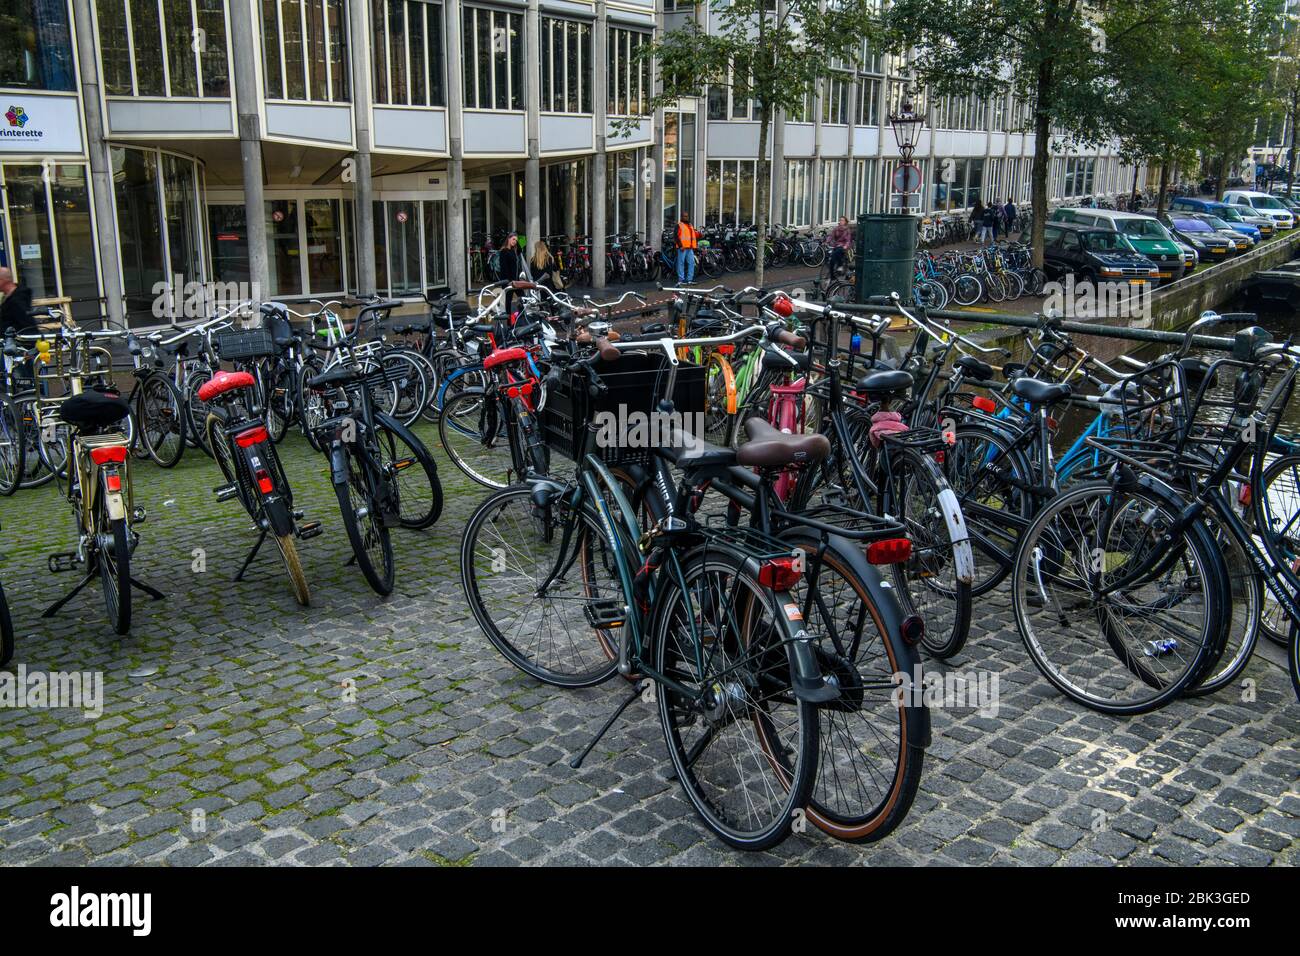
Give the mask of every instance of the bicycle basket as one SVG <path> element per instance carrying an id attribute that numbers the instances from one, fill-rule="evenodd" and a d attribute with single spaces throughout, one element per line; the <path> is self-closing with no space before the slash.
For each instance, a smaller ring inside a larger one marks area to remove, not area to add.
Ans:
<path id="1" fill-rule="evenodd" d="M 271 331 L 264 327 L 247 329 L 222 331 L 214 335 L 213 340 L 215 349 L 220 359 L 227 361 L 234 361 L 258 358 L 275 354 L 275 346 Z"/>
<path id="2" fill-rule="evenodd" d="M 663 354 L 628 352 L 615 362 L 596 361 L 594 370 L 608 390 L 594 399 L 590 396 L 585 373 L 565 373 L 557 384 L 548 388 L 546 402 L 539 417 L 545 442 L 551 450 L 573 460 L 582 450 L 582 428 L 603 422 L 615 427 L 620 440 L 600 447 L 593 440 L 587 447 L 609 465 L 649 461 L 650 449 L 663 440 L 671 422 L 659 414 L 658 401 L 667 382 L 669 364 Z M 702 431 L 697 425 L 706 408 L 704 367 L 684 362 L 678 366 L 673 398 L 675 421 L 694 434 Z"/>

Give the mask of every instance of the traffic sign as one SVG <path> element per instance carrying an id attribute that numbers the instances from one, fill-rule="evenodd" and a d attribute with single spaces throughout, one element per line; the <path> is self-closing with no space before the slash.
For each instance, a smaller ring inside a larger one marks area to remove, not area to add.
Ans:
<path id="1" fill-rule="evenodd" d="M 919 167 L 914 164 L 901 164 L 895 169 L 892 179 L 893 190 L 897 193 L 909 194 L 916 192 L 921 186 L 921 173 Z"/>

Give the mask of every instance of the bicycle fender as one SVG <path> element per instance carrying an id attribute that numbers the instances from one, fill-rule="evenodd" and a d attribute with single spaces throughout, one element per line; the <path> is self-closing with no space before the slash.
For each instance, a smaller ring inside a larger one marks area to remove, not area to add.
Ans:
<path id="1" fill-rule="evenodd" d="M 930 457 L 922 455 L 920 459 L 931 473 L 931 481 L 939 488 L 938 499 L 949 538 L 953 546 L 954 570 L 957 582 L 970 585 L 974 578 L 974 563 L 970 537 L 957 496 L 938 467 Z"/>
<path id="2" fill-rule="evenodd" d="M 101 474 L 101 493 L 104 499 L 105 508 L 110 520 L 120 520 L 126 518 L 127 514 L 124 495 L 119 491 L 115 492 L 107 490 L 106 476 Z"/>
<path id="3" fill-rule="evenodd" d="M 331 482 L 336 485 L 348 483 L 348 454 L 346 448 L 341 441 L 336 440 L 330 447 L 328 456 L 330 464 Z"/>

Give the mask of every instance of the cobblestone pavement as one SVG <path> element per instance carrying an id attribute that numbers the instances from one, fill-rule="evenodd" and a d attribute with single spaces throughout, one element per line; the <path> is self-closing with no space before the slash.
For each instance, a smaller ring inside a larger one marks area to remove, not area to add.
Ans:
<path id="1" fill-rule="evenodd" d="M 44 570 L 46 553 L 69 548 L 72 520 L 51 487 L 0 500 L 4 552 L 0 575 L 11 599 L 19 643 L 16 661 L 31 670 L 103 671 L 106 704 L 98 720 L 70 710 L 0 710 L 0 864 L 486 864 L 519 863 L 620 864 L 1286 864 L 1300 864 L 1299 708 L 1282 671 L 1259 660 L 1247 672 L 1257 691 L 1249 703 L 1229 694 L 1180 703 L 1138 719 L 1114 720 L 1064 702 L 1033 670 L 1011 625 L 1005 598 L 980 602 L 973 640 L 953 669 L 985 668 L 999 676 L 1001 700 L 996 718 L 968 710 L 936 710 L 920 795 L 903 826 L 882 842 L 862 847 L 838 844 L 814 832 L 794 836 L 769 855 L 737 855 L 707 836 L 667 772 L 658 718 L 647 704 L 634 705 L 579 772 L 566 764 L 622 696 L 613 685 L 573 693 L 540 686 L 511 668 L 477 631 L 460 592 L 456 555 L 463 522 L 482 495 L 440 457 L 449 503 L 440 524 L 427 532 L 397 534 L 398 589 L 379 601 L 345 559 L 350 554 L 321 460 L 295 435 L 283 446 L 286 468 L 307 516 L 325 519 L 326 532 L 300 546 L 315 603 L 297 608 L 277 559 L 263 555 L 240 585 L 230 580 L 253 538 L 236 502 L 215 502 L 216 466 L 192 452 L 174 472 L 137 466 L 137 500 L 151 511 L 136 557 L 139 577 L 167 591 L 166 601 L 139 604 L 132 635 L 118 639 L 104 626 L 100 593 L 89 588 L 52 621 L 40 620 L 40 610 L 74 582 Z M 207 570 L 196 571 L 195 547 L 205 549 Z"/>

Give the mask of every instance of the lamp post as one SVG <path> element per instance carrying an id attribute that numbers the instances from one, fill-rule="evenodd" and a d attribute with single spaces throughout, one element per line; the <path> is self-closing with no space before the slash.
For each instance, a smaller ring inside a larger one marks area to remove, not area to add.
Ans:
<path id="1" fill-rule="evenodd" d="M 890 112 L 888 122 L 892 127 L 901 158 L 899 170 L 912 166 L 912 157 L 918 141 L 924 117 L 914 109 L 911 89 L 905 88 L 898 110 Z M 895 188 L 904 194 L 906 209 L 911 210 L 911 195 L 916 189 L 899 185 L 914 175 L 914 167 L 901 177 L 896 173 Z"/>

